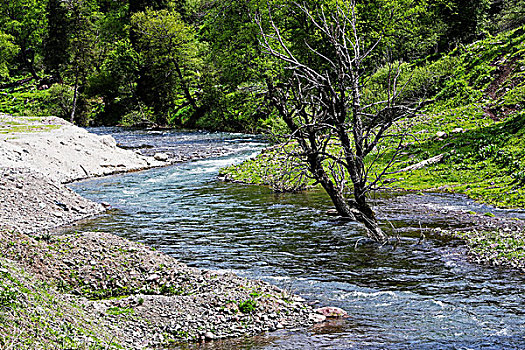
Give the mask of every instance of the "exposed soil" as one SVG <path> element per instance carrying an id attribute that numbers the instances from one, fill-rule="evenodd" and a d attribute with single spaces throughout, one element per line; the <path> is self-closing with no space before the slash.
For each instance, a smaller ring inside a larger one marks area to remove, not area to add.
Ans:
<path id="1" fill-rule="evenodd" d="M 111 135 L 100 136 L 89 133 L 84 129 L 75 126 L 62 119 L 54 117 L 36 118 L 13 117 L 0 114 L 0 144 L 0 167 L 27 168 L 42 174 L 47 178 L 62 183 L 88 178 L 107 175 L 123 172 L 135 171 L 172 164 L 168 161 L 160 161 L 151 157 L 142 156 L 132 151 L 119 148 Z"/>
<path id="2" fill-rule="evenodd" d="M 497 61 L 492 64 L 493 66 L 497 67 L 496 74 L 494 80 L 490 83 L 485 92 L 492 100 L 496 100 L 503 96 L 505 92 L 501 90 L 502 85 L 507 81 L 516 67 L 517 56 L 508 62 L 501 62 Z M 515 109 L 508 107 L 502 111 L 498 106 L 489 106 L 484 107 L 484 111 L 489 117 L 495 121 L 498 121 L 509 115 L 515 111 Z"/>

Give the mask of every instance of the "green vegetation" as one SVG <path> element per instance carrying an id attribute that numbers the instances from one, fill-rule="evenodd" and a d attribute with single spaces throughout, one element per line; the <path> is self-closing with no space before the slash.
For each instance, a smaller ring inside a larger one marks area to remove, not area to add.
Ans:
<path id="1" fill-rule="evenodd" d="M 257 309 L 257 301 L 253 299 L 246 299 L 248 300 L 240 301 L 238 304 L 238 310 L 245 314 L 252 313 Z"/>
<path id="2" fill-rule="evenodd" d="M 525 27 L 520 27 L 468 45 L 460 46 L 448 54 L 438 58 L 400 64 L 400 81 L 407 84 L 404 93 L 409 97 L 425 91 L 430 101 L 419 116 L 401 122 L 393 129 L 394 133 L 406 131 L 408 137 L 403 142 L 394 163 L 391 163 L 380 187 L 389 190 L 442 191 L 466 194 L 475 200 L 501 207 L 525 208 L 525 115 L 523 109 L 525 98 Z M 308 177 L 307 169 L 297 154 L 295 143 L 289 143 L 284 146 L 274 146 L 255 158 L 221 171 L 222 175 L 233 181 L 268 185 L 278 191 L 303 190 L 316 185 L 315 181 Z M 480 261 L 486 261 L 499 265 L 521 266 L 524 260 L 523 251 L 525 245 L 520 232 L 505 232 L 496 230 L 485 232 L 468 232 L 460 235 Z M 371 155 L 379 157 L 370 170 L 371 178 L 385 167 L 396 150 L 397 144 L 391 143 Z M 368 80 L 371 90 L 385 81 L 385 72 L 380 69 Z M 338 154 L 339 149 L 329 146 L 330 154 Z M 483 213 L 488 217 L 494 217 L 493 213 Z M 424 162 L 436 158 L 435 162 Z"/>
<path id="3" fill-rule="evenodd" d="M 102 326 L 85 315 L 82 309 L 72 303 L 58 297 L 57 293 L 48 285 L 39 281 L 9 260 L 0 257 L 0 349 L 55 349 L 60 348 L 94 350 L 113 349 L 120 348 L 112 343 Z"/>
<path id="4" fill-rule="evenodd" d="M 419 66 L 407 67 L 405 77 L 411 77 L 407 92 L 415 91 L 429 84 L 434 90 L 434 102 L 426 106 L 423 114 L 399 125 L 399 129 L 409 129 L 411 137 L 406 139 L 404 146 L 385 179 L 383 186 L 392 189 L 447 191 L 466 194 L 477 200 L 504 207 L 525 207 L 525 115 L 523 109 L 525 98 L 525 30 L 520 28 L 458 49 L 434 62 L 422 62 Z M 233 180 L 249 183 L 270 185 L 277 189 L 303 189 L 314 184 L 299 161 L 293 157 L 292 146 L 288 144 L 287 148 L 275 147 L 267 150 L 256 158 L 220 172 Z M 443 155 L 442 161 L 414 170 L 402 171 L 412 166 L 438 155 Z M 394 149 L 384 154 L 384 161 L 378 163 L 372 173 L 382 168 Z M 380 81 L 381 70 L 374 78 Z M 432 73 L 432 81 L 426 78 Z"/>
<path id="5" fill-rule="evenodd" d="M 61 127 L 58 125 L 53 125 L 41 123 L 41 118 L 15 118 L 4 119 L 0 114 L 0 134 L 21 133 L 39 132 L 55 130 Z"/>
<path id="6" fill-rule="evenodd" d="M 269 6 L 274 9 L 273 20 L 282 28 L 286 40 L 297 57 L 316 61 L 305 45 L 307 41 L 324 53 L 327 47 L 303 16 L 293 11 L 285 1 L 232 0 L 224 3 L 201 0 L 110 1 L 104 0 L 13 0 L 0 3 L 0 112 L 18 115 L 56 115 L 80 124 L 164 125 L 253 132 L 282 130 L 282 124 L 268 103 L 268 79 L 279 78 L 283 72 L 283 64 L 265 54 L 259 45 L 260 29 L 253 19 L 256 13 L 267 25 Z M 478 0 L 417 1 L 417 7 L 409 0 L 380 0 L 358 7 L 360 34 L 372 43 L 383 32 L 384 37 L 374 56 L 373 64 L 384 63 L 385 49 L 393 59 L 408 62 L 430 55 L 441 54 L 461 43 L 467 43 L 480 36 L 517 27 L 523 23 L 523 5 L 517 0 L 505 2 Z M 335 2 L 307 0 L 304 4 L 332 10 Z M 395 9 L 397 27 L 383 26 L 391 9 Z"/>
<path id="7" fill-rule="evenodd" d="M 465 232 L 456 235 L 461 238 L 466 240 L 472 253 L 474 253 L 479 261 L 489 263 L 496 266 L 503 266 L 522 267 L 525 260 L 525 236 L 521 233 L 513 231 L 495 230 L 497 231 Z"/>
<path id="8" fill-rule="evenodd" d="M 107 314 L 116 316 L 121 315 L 130 315 L 134 313 L 134 309 L 130 308 L 112 307 L 107 309 Z"/>

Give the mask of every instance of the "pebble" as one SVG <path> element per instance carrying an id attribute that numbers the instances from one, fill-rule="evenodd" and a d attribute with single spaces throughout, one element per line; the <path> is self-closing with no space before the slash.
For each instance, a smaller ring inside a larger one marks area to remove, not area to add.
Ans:
<path id="1" fill-rule="evenodd" d="M 323 307 L 313 310 L 317 313 L 323 315 L 327 317 L 344 317 L 348 315 L 346 311 L 342 309 L 337 307 L 327 306 L 328 307 Z"/>
<path id="2" fill-rule="evenodd" d="M 164 162 L 168 161 L 169 157 L 169 155 L 165 153 L 158 153 L 154 154 L 154 159 L 158 161 L 162 161 Z"/>

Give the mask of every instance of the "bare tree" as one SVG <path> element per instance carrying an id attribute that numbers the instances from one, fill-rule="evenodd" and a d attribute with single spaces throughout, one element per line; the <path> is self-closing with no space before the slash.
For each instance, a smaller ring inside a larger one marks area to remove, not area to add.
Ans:
<path id="1" fill-rule="evenodd" d="M 359 34 L 355 0 L 338 0 L 335 9 L 328 14 L 321 8 L 312 11 L 304 4 L 292 3 L 293 8 L 306 17 L 329 47 L 328 53 L 322 53 L 306 41 L 306 48 L 322 63 L 316 65 L 304 62 L 294 55 L 281 30 L 272 17 L 272 8 L 267 21 L 256 15 L 261 35 L 260 44 L 267 53 L 285 64 L 287 74 L 277 83 L 267 80 L 272 103 L 291 131 L 290 140 L 295 143 L 312 176 L 327 192 L 339 214 L 343 217 L 363 223 L 370 237 L 377 241 L 386 241 L 388 237 L 381 229 L 367 198 L 370 192 L 378 188 L 383 177 L 391 166 L 402 147 L 403 137 L 392 129 L 397 122 L 415 114 L 420 105 L 417 101 L 404 101 L 403 94 L 406 84 L 397 83 L 400 74 L 399 65 L 391 64 L 383 97 L 371 100 L 364 98 L 364 87 L 372 72 L 366 70 L 365 62 L 378 47 L 385 34 L 379 33 L 377 40 L 365 46 Z M 373 169 L 374 162 L 383 155 L 380 146 L 389 143 L 389 150 L 395 150 L 384 168 L 378 171 Z M 348 188 L 352 188 L 353 195 L 348 199 Z M 395 20 L 393 11 L 386 20 Z"/>

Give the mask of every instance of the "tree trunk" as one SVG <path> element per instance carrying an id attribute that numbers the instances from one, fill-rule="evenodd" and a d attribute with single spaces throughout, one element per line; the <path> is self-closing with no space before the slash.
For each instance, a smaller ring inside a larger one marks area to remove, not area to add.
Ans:
<path id="1" fill-rule="evenodd" d="M 367 230 L 369 237 L 377 241 L 382 242 L 386 242 L 388 239 L 388 237 L 379 226 L 377 220 L 374 213 L 372 209 L 369 205 L 366 199 L 365 188 L 364 183 L 361 182 L 354 184 L 354 196 L 355 200 L 351 201 L 350 204 L 358 213 L 355 214 L 356 218 L 359 222 L 363 223 Z"/>
<path id="2" fill-rule="evenodd" d="M 40 78 L 36 72 L 32 60 L 28 57 L 27 52 L 27 50 L 24 43 L 23 45 L 22 43 L 20 51 L 22 56 L 22 58 L 27 69 L 28 69 L 32 76 L 36 81 L 40 81 Z"/>
<path id="3" fill-rule="evenodd" d="M 71 123 L 74 123 L 76 113 L 78 97 L 78 79 L 79 81 L 78 73 L 77 73 L 75 78 L 74 93 L 73 97 L 71 113 L 70 120 Z"/>
<path id="4" fill-rule="evenodd" d="M 318 153 L 311 153 L 308 157 L 308 163 L 310 168 L 310 172 L 314 175 L 315 179 L 321 184 L 329 196 L 337 211 L 342 217 L 352 220 L 356 220 L 356 219 L 352 211 L 352 209 L 346 200 L 343 194 L 334 184 L 330 179 L 326 173 L 318 157 Z"/>
<path id="5" fill-rule="evenodd" d="M 181 87 L 183 91 L 188 103 L 193 107 L 194 111 L 190 118 L 184 125 L 189 128 L 194 128 L 197 122 L 205 113 L 205 108 L 198 106 L 196 99 L 192 95 L 190 91 L 178 62 L 174 61 L 175 68 L 180 81 Z"/>

